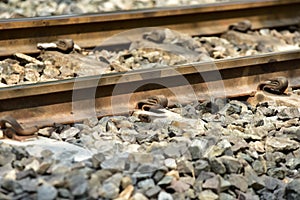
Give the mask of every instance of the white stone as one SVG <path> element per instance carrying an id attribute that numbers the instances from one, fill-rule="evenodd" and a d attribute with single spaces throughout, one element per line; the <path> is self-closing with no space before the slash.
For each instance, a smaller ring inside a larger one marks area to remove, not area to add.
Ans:
<path id="1" fill-rule="evenodd" d="M 173 200 L 173 198 L 171 194 L 164 192 L 166 191 L 161 191 L 158 196 L 158 200 Z"/>
<path id="2" fill-rule="evenodd" d="M 68 142 L 58 141 L 56 140 L 43 137 L 39 137 L 38 139 L 29 141 L 25 141 L 21 142 L 7 139 L 2 140 L 2 142 L 15 146 L 24 146 L 26 150 L 31 155 L 35 157 L 41 157 L 41 152 L 44 150 L 49 150 L 53 152 L 53 159 L 59 159 L 61 154 L 65 153 L 69 153 L 71 155 L 67 158 L 69 159 L 78 162 L 88 159 L 92 157 L 92 153 L 91 151 L 69 143 Z"/>
<path id="3" fill-rule="evenodd" d="M 176 160 L 172 158 L 168 158 L 165 160 L 164 161 L 165 166 L 171 169 L 176 169 L 177 167 Z"/>

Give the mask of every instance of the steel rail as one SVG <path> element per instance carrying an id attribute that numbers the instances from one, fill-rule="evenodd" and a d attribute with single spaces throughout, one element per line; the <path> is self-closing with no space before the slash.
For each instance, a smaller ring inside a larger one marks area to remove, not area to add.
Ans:
<path id="1" fill-rule="evenodd" d="M 300 0 L 248 0 L 246 1 L 221 3 L 191 6 L 128 11 L 97 14 L 72 15 L 30 18 L 24 18 L 4 20 L 0 20 L 0 56 L 8 56 L 15 52 L 30 53 L 37 53 L 36 44 L 40 42 L 49 42 L 64 38 L 68 38 L 72 39 L 80 46 L 86 48 L 90 48 L 101 44 L 107 37 L 133 28 L 150 27 L 163 27 L 168 28 L 192 35 L 199 35 L 216 34 L 224 32 L 228 27 L 228 25 L 234 23 L 247 19 L 252 22 L 252 28 L 256 29 L 264 27 L 275 27 L 299 24 L 300 20 Z"/>
<path id="2" fill-rule="evenodd" d="M 147 70 L 141 70 L 115 74 L 108 74 L 100 76 L 86 77 L 59 81 L 9 87 L 0 89 L 0 116 L 12 116 L 27 127 L 38 126 L 38 127 L 49 126 L 55 123 L 71 123 L 82 120 L 95 114 L 97 117 L 115 114 L 125 114 L 134 109 L 137 102 L 150 96 L 157 95 L 165 95 L 169 101 L 169 106 L 177 102 L 183 103 L 187 103 L 194 100 L 203 100 L 211 98 L 224 97 L 232 97 L 244 95 L 253 95 L 257 88 L 259 82 L 273 77 L 284 76 L 288 78 L 291 87 L 300 87 L 300 50 L 276 53 L 270 53 L 261 55 L 220 60 L 213 62 L 204 62 L 185 65 Z"/>

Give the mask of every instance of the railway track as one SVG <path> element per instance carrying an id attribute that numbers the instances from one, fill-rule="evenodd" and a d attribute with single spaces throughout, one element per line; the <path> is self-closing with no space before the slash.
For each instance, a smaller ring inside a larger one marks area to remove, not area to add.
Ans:
<path id="1" fill-rule="evenodd" d="M 300 197 L 298 189 L 300 185 L 299 173 L 300 167 L 299 154 L 299 122 L 300 50 L 296 49 L 241 57 L 218 59 L 208 58 L 204 61 L 176 65 L 73 78 L 62 80 L 6 86 L 0 88 L 0 133 L 11 139 L 22 140 L 39 135 L 39 139 L 20 143 L 10 140 L 0 140 L 0 199 L 35 199 L 76 198 L 132 200 L 145 199 L 273 199 L 283 199 L 294 200 Z M 43 18 L 0 20 L 0 58 L 12 57 L 18 51 L 35 57 L 41 51 L 37 49 L 37 43 L 46 43 L 62 39 L 72 39 L 82 48 L 91 49 L 100 44 L 106 44 L 96 49 L 123 44 L 124 40 L 107 39 L 108 35 L 118 34 L 128 29 L 153 26 L 168 28 L 194 36 L 202 36 L 219 35 L 227 30 L 230 25 L 247 20 L 251 21 L 253 29 L 299 26 L 300 1 L 270 1 L 252 1 L 172 8 L 145 10 L 103 14 L 62 16 Z M 133 32 L 126 42 L 131 41 L 142 34 L 143 28 Z"/>
<path id="2" fill-rule="evenodd" d="M 249 57 L 228 59 L 157 69 L 135 71 L 117 74 L 110 74 L 44 83 L 22 85 L 5 88 L 1 88 L 0 96 L 1 100 L 1 116 L 9 115 L 13 117 L 27 128 L 34 126 L 42 127 L 57 123 L 71 123 L 82 120 L 91 115 L 99 117 L 116 114 L 125 114 L 134 109 L 137 102 L 150 96 L 164 94 L 169 100 L 170 106 L 177 102 L 186 103 L 195 100 L 203 100 L 209 97 L 232 97 L 252 94 L 256 91 L 258 83 L 271 77 L 284 76 L 288 78 L 291 87 L 299 87 L 299 50 L 289 52 L 275 53 Z M 219 34 L 227 30 L 229 25 L 246 19 L 251 20 L 252 29 L 298 25 L 300 1 L 248 1 L 241 3 L 222 3 L 217 6 L 213 5 L 204 5 L 192 7 L 156 9 L 148 10 L 77 16 L 63 16 L 44 18 L 37 18 L 2 20 L 0 24 L 1 30 L 0 55 L 4 57 L 16 52 L 34 54 L 40 52 L 36 47 L 37 43 L 49 42 L 60 38 L 71 38 L 83 48 L 90 48 L 104 41 L 107 35 L 116 34 L 129 29 L 144 26 L 156 26 L 169 28 L 193 35 L 204 35 Z M 103 43 L 108 46 L 123 43 L 124 41 L 109 40 Z M 144 29 L 140 29 L 129 36 L 129 40 L 137 36 Z M 233 84 L 239 82 L 238 86 Z M 183 80 L 178 82 L 178 78 Z"/>
<path id="3" fill-rule="evenodd" d="M 245 20 L 250 20 L 252 24 L 253 29 L 294 25 L 299 23 L 299 1 L 295 0 L 280 1 L 274 0 L 265 1 L 253 0 L 240 2 L 224 3 L 192 6 L 142 10 L 112 13 L 84 15 L 75 15 L 31 18 L 27 18 L 0 20 L 1 39 L 0 40 L 0 56 L 7 56 L 18 51 L 24 53 L 37 53 L 36 44 L 42 42 L 51 42 L 59 39 L 72 38 L 80 46 L 86 48 L 93 47 L 97 44 L 101 44 L 108 37 L 133 28 L 150 27 L 162 27 L 192 35 L 201 35 L 218 34 L 227 30 L 229 24 Z M 133 39 L 137 35 L 132 35 Z M 121 41 L 113 41 L 118 43 Z"/>
<path id="4" fill-rule="evenodd" d="M 28 127 L 35 126 L 43 127 L 49 126 L 54 123 L 73 123 L 77 121 L 81 121 L 89 116 L 100 116 L 127 114 L 134 109 L 138 101 L 142 100 L 154 95 L 164 95 L 168 98 L 170 107 L 177 102 L 183 103 L 183 104 L 198 100 L 208 100 L 213 97 L 219 98 L 245 96 L 254 94 L 259 83 L 273 77 L 283 76 L 288 78 L 291 87 L 296 88 L 300 86 L 299 69 L 299 59 L 300 51 L 273 54 L 241 58 L 226 59 L 214 62 L 205 62 L 176 67 L 145 70 L 140 70 L 124 73 L 79 78 L 54 82 L 15 86 L 1 89 L 0 97 L 1 101 L 1 116 L 10 115 Z M 239 81 L 238 85 L 234 84 Z"/>

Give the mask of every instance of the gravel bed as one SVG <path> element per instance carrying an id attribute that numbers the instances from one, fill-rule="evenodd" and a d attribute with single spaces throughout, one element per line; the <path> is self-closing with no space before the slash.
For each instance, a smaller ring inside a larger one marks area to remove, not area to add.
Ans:
<path id="1" fill-rule="evenodd" d="M 55 15 L 76 14 L 107 12 L 125 10 L 145 9 L 150 8 L 160 7 L 177 6 L 192 5 L 208 3 L 227 2 L 234 1 L 238 0 L 72 0 L 7 0 L 0 0 L 0 18 L 17 18 L 28 17 L 51 16 Z"/>
<path id="2" fill-rule="evenodd" d="M 263 102 L 254 107 L 245 102 L 234 100 L 226 101 L 218 99 L 213 102 L 194 103 L 183 106 L 179 104 L 172 108 L 161 109 L 160 117 L 151 112 L 145 112 L 151 117 L 151 121 L 145 122 L 137 113 L 130 116 L 120 116 L 104 117 L 99 120 L 95 118 L 88 119 L 81 123 L 70 125 L 59 125 L 38 130 L 40 139 L 28 146 L 24 146 L 26 142 L 20 143 L 22 147 L 5 140 L 0 145 L 0 199 L 93 199 L 144 200 L 150 199 L 169 200 L 176 199 L 225 200 L 237 199 L 258 200 L 282 199 L 295 200 L 300 199 L 300 146 L 299 107 L 278 106 L 271 102 Z M 54 141 L 59 142 L 58 146 L 51 146 Z M 41 144 L 45 139 L 44 146 Z"/>
<path id="3" fill-rule="evenodd" d="M 14 57 L 0 61 L 0 87 L 10 86 L 11 85 L 32 83 L 48 81 L 52 81 L 77 77 L 103 74 L 117 72 L 125 72 L 133 70 L 177 65 L 194 62 L 209 61 L 213 62 L 214 60 L 254 55 L 265 53 L 299 49 L 300 45 L 300 32 L 298 27 L 293 27 L 283 30 L 270 29 L 250 30 L 251 23 L 247 30 L 242 30 L 237 23 L 236 28 L 232 28 L 218 37 L 191 37 L 187 35 L 167 29 L 162 29 L 148 28 L 148 30 L 140 34 L 133 40 L 128 40 L 128 37 L 135 34 L 141 30 L 133 30 L 122 33 L 107 39 L 104 43 L 92 50 L 87 51 L 77 46 L 71 39 L 47 44 L 36 44 L 42 50 L 39 56 L 35 58 L 19 53 L 14 54 Z M 125 41 L 123 50 L 108 50 L 103 46 L 111 41 Z M 66 48 L 62 44 L 68 43 L 71 48 Z"/>

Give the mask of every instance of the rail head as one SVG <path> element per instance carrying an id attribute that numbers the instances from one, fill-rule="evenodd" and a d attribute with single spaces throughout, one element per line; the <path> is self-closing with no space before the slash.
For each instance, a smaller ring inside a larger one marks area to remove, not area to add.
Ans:
<path id="1" fill-rule="evenodd" d="M 25 18 L 5 20 L 0 20 L 0 57 L 5 57 L 17 52 L 29 54 L 39 53 L 37 47 L 37 43 L 51 42 L 60 39 L 73 39 L 76 44 L 83 48 L 93 48 L 107 40 L 107 36 L 112 36 L 131 29 L 150 27 L 168 28 L 172 30 L 181 32 L 192 36 L 199 35 L 206 35 L 219 34 L 227 31 L 229 25 L 246 19 L 252 22 L 252 29 L 276 27 L 300 24 L 300 0 L 266 0 L 262 1 L 256 0 L 241 1 L 203 5 L 180 7 L 151 9 L 94 14 L 76 15 L 30 18 Z M 135 33 L 132 37 L 138 36 L 139 33 Z"/>
<path id="2" fill-rule="evenodd" d="M 50 126 L 54 123 L 74 123 L 95 115 L 98 117 L 110 115 L 127 114 L 136 107 L 136 103 L 151 96 L 163 95 L 167 97 L 170 106 L 178 102 L 183 104 L 192 101 L 208 99 L 212 97 L 216 98 L 221 97 L 236 97 L 242 95 L 252 95 L 257 89 L 258 84 L 262 81 L 279 76 L 288 78 L 291 87 L 300 86 L 300 51 L 292 51 L 240 58 L 219 60 L 215 62 L 194 63 L 189 65 L 162 68 L 158 68 L 153 70 L 142 70 L 119 74 L 110 74 L 94 77 L 84 77 L 75 79 L 29 85 L 16 86 L 7 88 L 0 89 L 0 115 L 5 116 L 11 116 L 21 123 L 25 124 L 29 127 L 36 126 L 40 127 L 45 126 Z"/>
<path id="3" fill-rule="evenodd" d="M 228 70 L 236 68 L 242 68 L 247 66 L 260 65 L 271 63 L 295 60 L 300 59 L 300 50 L 294 50 L 290 51 L 273 53 L 267 53 L 258 55 L 241 57 L 216 60 L 186 64 L 175 66 L 169 66 L 152 69 L 147 69 L 137 70 L 119 73 L 115 73 L 92 76 L 73 78 L 69 79 L 21 85 L 17 85 L 13 86 L 0 88 L 0 100 L 45 94 L 70 91 L 95 87 L 101 87 L 111 85 L 115 85 L 124 83 L 166 78 L 174 76 L 183 76 L 191 74 L 197 74 L 200 76 L 205 73 L 210 72 L 224 70 Z"/>
<path id="4" fill-rule="evenodd" d="M 155 8 L 149 9 L 133 10 L 113 12 L 100 13 L 94 14 L 93 13 L 87 14 L 76 14 L 44 17 L 22 18 L 4 19 L 0 20 L 0 30 L 13 29 L 28 28 L 41 27 L 66 25 L 91 23 L 104 22 L 117 21 L 132 20 L 144 18 L 152 18 L 165 17 L 185 15 L 196 14 L 203 14 L 213 12 L 215 13 L 220 12 L 225 12 L 231 11 L 233 12 L 237 10 L 247 9 L 276 7 L 285 5 L 296 6 L 300 4 L 300 0 L 263 0 L 265 1 L 257 0 L 248 0 L 244 1 L 222 2 L 216 3 L 195 5 L 191 6 L 171 7 Z"/>

